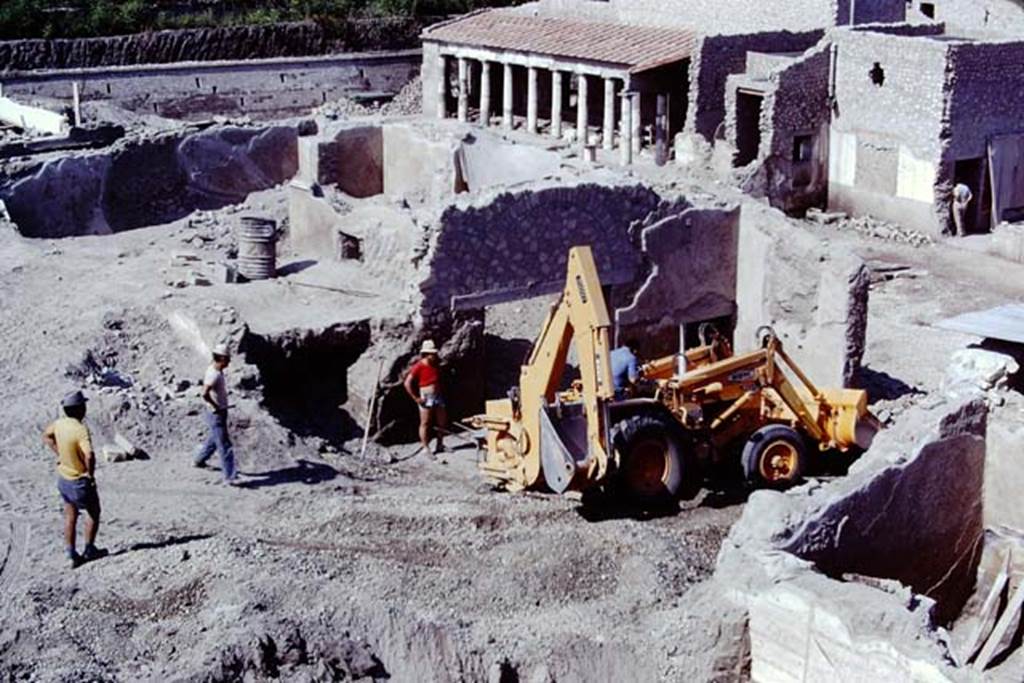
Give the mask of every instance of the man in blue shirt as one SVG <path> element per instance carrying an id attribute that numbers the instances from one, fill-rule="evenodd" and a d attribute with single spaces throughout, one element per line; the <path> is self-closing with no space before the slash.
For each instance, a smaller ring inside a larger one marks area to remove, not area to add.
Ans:
<path id="1" fill-rule="evenodd" d="M 636 353 L 637 344 L 632 340 L 627 340 L 619 347 L 611 351 L 610 356 L 611 371 L 616 398 L 623 398 L 625 394 L 625 389 L 633 385 L 639 378 L 639 363 Z"/>

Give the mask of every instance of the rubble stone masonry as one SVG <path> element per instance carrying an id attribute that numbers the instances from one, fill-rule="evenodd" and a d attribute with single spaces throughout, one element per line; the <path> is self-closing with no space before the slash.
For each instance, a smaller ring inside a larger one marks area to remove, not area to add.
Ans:
<path id="1" fill-rule="evenodd" d="M 831 125 L 829 159 L 829 205 L 834 208 L 880 216 L 916 229 L 938 232 L 937 217 L 934 209 L 936 180 L 941 153 L 945 111 L 946 52 L 947 43 L 937 40 L 871 32 L 838 32 L 834 36 L 837 47 L 835 70 L 836 108 Z"/>
<path id="2" fill-rule="evenodd" d="M 768 33 L 707 37 L 702 40 L 693 57 L 691 72 L 697 76 L 691 79 L 689 100 L 692 104 L 688 111 L 687 129 L 701 135 L 709 141 L 713 139 L 716 130 L 726 119 L 725 100 L 726 80 L 729 75 L 743 73 L 746 68 L 747 51 L 766 52 L 801 52 L 813 46 L 823 35 L 823 31 L 811 31 L 800 33 L 782 31 Z"/>

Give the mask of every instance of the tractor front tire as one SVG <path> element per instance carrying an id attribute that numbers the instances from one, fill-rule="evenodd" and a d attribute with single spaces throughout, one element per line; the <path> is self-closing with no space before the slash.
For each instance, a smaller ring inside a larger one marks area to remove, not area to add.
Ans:
<path id="1" fill-rule="evenodd" d="M 756 488 L 769 488 L 781 490 L 791 487 L 801 480 L 807 464 L 808 455 L 806 442 L 800 433 L 786 425 L 767 425 L 757 430 L 747 441 L 742 452 L 742 463 L 744 475 L 747 483 Z"/>
<path id="2" fill-rule="evenodd" d="M 620 421 L 613 429 L 613 445 L 619 455 L 620 462 L 616 488 L 633 502 L 644 504 L 665 504 L 676 500 L 683 491 L 685 481 L 693 476 L 683 444 L 673 424 L 667 418 L 654 414 L 639 414 Z"/>

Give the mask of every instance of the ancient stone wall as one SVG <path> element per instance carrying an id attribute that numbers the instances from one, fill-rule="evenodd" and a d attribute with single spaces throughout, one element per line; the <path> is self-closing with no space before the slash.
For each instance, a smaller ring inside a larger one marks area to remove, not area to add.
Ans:
<path id="1" fill-rule="evenodd" d="M 816 48 L 774 75 L 775 87 L 767 93 L 764 103 L 770 127 L 761 145 L 766 151 L 767 195 L 772 205 L 788 212 L 800 211 L 812 206 L 823 206 L 826 200 L 827 186 L 828 128 L 831 114 L 829 95 L 831 60 L 831 47 L 826 44 Z"/>
<path id="2" fill-rule="evenodd" d="M 945 154 L 947 160 L 986 157 L 988 140 L 994 135 L 1021 132 L 1024 107 L 1024 40 L 1002 42 L 952 44 L 949 50 L 949 98 L 948 113 L 950 134 Z"/>
<path id="3" fill-rule="evenodd" d="M 746 203 L 742 210 L 739 231 L 737 263 L 735 349 L 741 353 L 757 349 L 756 331 L 763 325 L 772 326 L 787 352 L 819 387 L 856 386 L 866 339 L 869 278 L 864 262 L 852 253 L 827 244 L 810 232 L 797 229 L 773 210 Z"/>
<path id="4" fill-rule="evenodd" d="M 606 285 L 632 283 L 640 272 L 641 256 L 628 235 L 631 222 L 643 219 L 658 206 L 659 196 L 643 186 L 604 186 L 591 183 L 568 186 L 543 186 L 481 198 L 471 202 L 459 202 L 445 210 L 438 219 L 436 238 L 425 263 L 429 276 L 421 285 L 424 319 L 443 317 L 453 308 L 479 309 L 505 295 L 509 299 L 557 291 L 564 283 L 568 247 L 579 244 L 593 246 L 600 276 Z"/>
<path id="5" fill-rule="evenodd" d="M 735 315 L 737 253 L 740 213 L 738 208 L 689 208 L 654 221 L 640 231 L 640 246 L 648 266 L 646 275 L 628 304 L 613 312 L 620 342 L 626 338 L 639 339 L 643 357 L 654 357 L 677 352 L 679 347 L 678 325 Z"/>
<path id="6" fill-rule="evenodd" d="M 307 57 L 286 57 L 263 60 L 245 60 L 104 67 L 10 74 L 3 79 L 5 93 L 20 99 L 43 97 L 70 101 L 73 82 L 79 85 L 82 102 L 105 101 L 136 112 L 186 120 L 207 120 L 214 115 L 241 116 L 264 120 L 307 114 L 311 109 L 344 97 L 353 97 L 360 93 L 396 93 L 417 75 L 420 61 L 416 49 L 398 52 L 345 54 Z"/>
<path id="7" fill-rule="evenodd" d="M 879 0 L 866 2 L 862 0 L 837 0 L 835 4 L 836 25 L 883 23 L 901 22 L 905 20 L 906 14 L 906 3 L 895 0 Z"/>
<path id="8" fill-rule="evenodd" d="M 715 577 L 725 595 L 748 610 L 752 679 L 765 681 L 836 680 L 853 669 L 863 673 L 866 680 L 962 680 L 952 669 L 946 646 L 930 633 L 956 615 L 972 591 L 983 537 L 982 505 L 985 458 L 986 412 L 983 400 L 970 399 L 942 402 L 907 413 L 894 432 L 883 432 L 847 476 L 824 485 L 811 484 L 785 494 L 766 491 L 755 492 L 721 548 Z"/>
<path id="9" fill-rule="evenodd" d="M 837 577 L 849 573 L 895 580 L 937 601 L 936 622 L 948 623 L 957 616 L 973 589 L 983 532 L 983 489 L 986 446 L 986 408 L 980 399 L 942 417 L 936 433 L 917 446 L 904 463 L 875 471 L 867 482 L 865 475 L 878 460 L 878 455 L 854 467 L 846 495 L 815 511 L 783 546 L 785 550 L 811 562 L 826 575 Z M 891 457 L 905 449 L 895 440 L 899 435 L 911 442 L 918 436 L 905 429 L 880 439 L 876 448 Z"/>
<path id="10" fill-rule="evenodd" d="M 857 213 L 868 213 L 924 231 L 937 232 L 940 228 L 934 208 L 939 159 L 941 155 L 946 97 L 947 43 L 921 36 L 905 36 L 869 31 L 837 31 L 832 35 L 837 47 L 835 70 L 836 111 L 831 124 L 829 158 L 829 207 Z"/>
<path id="11" fill-rule="evenodd" d="M 754 13 L 746 0 L 701 0 L 689 2 L 659 2 L 655 0 L 613 0 L 609 3 L 580 2 L 576 0 L 542 0 L 527 7 L 539 6 L 541 12 L 575 16 L 596 21 L 616 21 L 644 25 L 673 25 L 696 28 L 704 35 L 733 34 L 786 29 L 796 31 L 812 30 L 850 23 L 850 0 L 775 0 L 759 3 Z M 860 0 L 855 3 L 854 22 L 902 21 L 905 15 L 905 0 Z"/>
<path id="12" fill-rule="evenodd" d="M 765 33 L 724 36 L 710 36 L 701 40 L 692 60 L 691 73 L 696 75 L 691 80 L 689 98 L 687 129 L 701 135 L 710 142 L 713 138 L 717 128 L 726 120 L 726 81 L 729 75 L 743 73 L 746 69 L 747 52 L 752 51 L 772 53 L 783 52 L 801 52 L 813 46 L 823 35 L 823 31 L 809 31 L 801 33 L 781 31 Z"/>
<path id="13" fill-rule="evenodd" d="M 213 209 L 242 201 L 249 193 L 273 187 L 290 179 L 297 169 L 296 132 L 294 126 L 274 126 L 266 128 L 224 126 L 198 132 L 174 133 L 145 139 L 124 139 L 111 150 L 49 161 L 0 187 L 0 196 L 21 233 L 28 237 L 60 237 L 88 234 L 104 234 L 170 222 L 195 211 Z"/>
<path id="14" fill-rule="evenodd" d="M 335 52 L 397 49 L 415 47 L 422 26 L 417 20 L 404 18 L 377 18 L 351 21 L 336 33 L 328 34 L 320 25 L 310 22 L 161 31 L 99 38 L 0 41 L 0 71 L 78 68 L 198 61 L 230 60 L 317 55 Z"/>
<path id="15" fill-rule="evenodd" d="M 947 23 L 953 31 L 968 30 L 982 30 L 1009 35 L 1024 35 L 1024 7 L 1016 0 L 917 0 L 908 6 L 907 14 L 909 21 L 938 21 Z M 930 18 L 922 12 L 923 5 L 932 5 L 933 13 Z"/>

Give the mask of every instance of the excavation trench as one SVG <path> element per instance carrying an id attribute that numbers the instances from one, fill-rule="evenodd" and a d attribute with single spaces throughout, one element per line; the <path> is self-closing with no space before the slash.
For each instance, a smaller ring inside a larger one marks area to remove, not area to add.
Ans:
<path id="1" fill-rule="evenodd" d="M 110 234 L 175 221 L 196 211 L 217 209 L 242 202 L 250 193 L 275 187 L 291 178 L 297 169 L 296 126 L 280 125 L 257 128 L 225 126 L 122 141 L 106 151 L 46 161 L 21 173 L 0 186 L 0 197 L 19 232 L 29 238 L 52 238 Z"/>
<path id="2" fill-rule="evenodd" d="M 271 335 L 248 332 L 240 343 L 240 351 L 248 362 L 258 367 L 263 387 L 263 405 L 284 426 L 299 437 L 318 437 L 337 447 L 362 431 L 347 411 L 341 407 L 349 400 L 349 369 L 367 349 L 370 343 L 370 326 L 367 320 L 348 323 L 340 323 L 316 330 L 291 330 Z"/>

